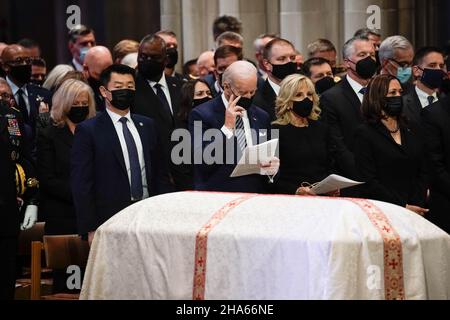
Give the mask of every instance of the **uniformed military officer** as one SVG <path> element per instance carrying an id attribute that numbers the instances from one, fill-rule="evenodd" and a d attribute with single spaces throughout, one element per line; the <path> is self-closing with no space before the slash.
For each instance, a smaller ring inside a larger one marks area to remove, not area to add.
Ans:
<path id="1" fill-rule="evenodd" d="M 0 300 L 10 299 L 14 298 L 16 264 L 16 258 L 19 232 L 32 227 L 37 219 L 37 210 L 38 182 L 35 175 L 33 163 L 29 160 L 27 147 L 23 135 L 25 128 L 19 111 L 13 108 L 14 104 L 14 98 L 10 88 L 4 79 L 0 79 L 0 204 L 0 252 L 2 259 L 0 266 Z M 19 222 L 23 216 L 23 223 Z"/>

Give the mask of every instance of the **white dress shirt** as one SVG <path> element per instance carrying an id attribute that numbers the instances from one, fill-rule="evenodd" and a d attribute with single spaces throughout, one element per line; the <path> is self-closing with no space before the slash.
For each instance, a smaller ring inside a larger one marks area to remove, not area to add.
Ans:
<path id="1" fill-rule="evenodd" d="M 172 114 L 173 116 L 173 109 L 171 100 L 170 93 L 167 83 L 165 73 L 164 75 L 164 71 L 163 74 L 159 82 L 152 81 L 148 80 L 148 82 L 155 93 L 156 95 L 157 93 L 157 91 L 155 87 L 154 87 L 158 82 L 161 86 L 161 90 L 162 89 L 168 102 Z"/>
<path id="2" fill-rule="evenodd" d="M 7 82 L 11 89 L 17 106 L 19 106 L 19 99 L 18 90 L 21 89 L 22 89 L 23 93 L 22 98 L 23 96 L 26 106 L 28 115 L 30 115 L 30 105 L 29 101 L 28 96 L 27 86 L 25 85 L 21 88 L 20 88 L 11 81 L 8 76 L 6 78 Z"/>
<path id="3" fill-rule="evenodd" d="M 251 129 L 247 113 L 244 109 L 242 119 L 243 121 L 246 140 L 247 146 L 252 146 L 253 144 L 252 140 Z M 234 135 L 234 132 L 228 128 L 224 125 L 225 126 L 222 126 L 221 130 L 227 138 L 227 139 L 231 139 Z M 227 101 L 224 93 L 222 93 L 221 97 L 224 105 L 226 109 L 228 106 L 228 101 Z"/>
<path id="4" fill-rule="evenodd" d="M 143 198 L 149 198 L 147 179 L 146 174 L 145 162 L 143 152 L 143 148 L 139 133 L 132 119 L 129 111 L 124 117 L 128 118 L 127 126 L 132 135 L 135 142 L 138 154 L 142 177 L 143 193 Z M 125 139 L 123 132 L 123 125 L 119 120 L 123 117 L 117 114 L 106 108 L 106 110 L 114 125 L 121 147 L 128 176 L 130 185 L 131 187 L 131 170 L 129 156 Z"/>
<path id="5" fill-rule="evenodd" d="M 84 68 L 83 69 L 83 65 L 79 64 L 75 59 L 74 57 L 72 60 L 73 67 L 74 65 L 77 72 L 78 71 L 82 72 Z"/>
<path id="6" fill-rule="evenodd" d="M 430 96 L 430 95 L 422 90 L 416 86 L 415 85 L 415 89 L 418 97 L 421 104 L 422 108 L 424 108 L 429 105 L 428 96 Z M 435 97 L 434 98 L 433 103 L 439 100 L 436 92 L 434 92 L 431 96 Z"/>
<path id="7" fill-rule="evenodd" d="M 354 80 L 348 75 L 346 75 L 346 78 L 352 88 L 357 95 L 361 103 L 362 103 L 363 99 L 363 95 L 364 96 L 360 91 L 364 86 L 363 86 Z"/>
<path id="8" fill-rule="evenodd" d="M 276 95 L 277 96 L 279 95 L 280 87 L 279 85 L 275 83 L 269 78 L 268 77 L 268 81 L 269 83 Z"/>

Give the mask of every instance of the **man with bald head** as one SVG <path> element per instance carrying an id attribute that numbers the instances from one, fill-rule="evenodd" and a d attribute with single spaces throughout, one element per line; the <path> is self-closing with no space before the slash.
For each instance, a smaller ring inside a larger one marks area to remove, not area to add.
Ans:
<path id="1" fill-rule="evenodd" d="M 175 126 L 178 121 L 177 117 L 180 109 L 180 93 L 182 82 L 176 78 L 165 74 L 164 71 L 169 61 L 167 54 L 167 49 L 165 41 L 158 35 L 151 34 L 144 37 L 140 43 L 138 53 L 138 61 L 136 83 L 136 93 L 134 105 L 131 109 L 134 113 L 142 115 L 154 119 L 157 126 L 166 157 L 166 161 L 172 165 L 170 167 L 173 180 L 179 190 L 182 188 L 177 185 L 180 180 L 177 166 L 173 165 L 169 162 L 169 156 L 171 148 L 171 142 L 170 138 Z"/>
<path id="2" fill-rule="evenodd" d="M 41 104 L 41 101 L 48 104 L 50 103 L 50 92 L 46 89 L 29 83 L 31 78 L 32 68 L 32 58 L 29 50 L 19 45 L 13 44 L 4 49 L 1 56 L 3 68 L 7 75 L 6 79 L 13 93 L 17 108 L 19 109 L 22 115 L 24 123 L 31 127 L 31 136 L 27 137 L 32 148 L 34 148 L 34 143 L 36 127 L 36 120 L 39 114 L 39 108 Z"/>
<path id="3" fill-rule="evenodd" d="M 269 138 L 270 120 L 268 113 L 251 103 L 257 89 L 257 68 L 247 61 L 235 61 L 225 71 L 222 76 L 223 94 L 193 109 L 189 117 L 189 128 L 193 142 L 194 157 L 194 186 L 196 190 L 229 192 L 248 192 L 265 193 L 268 179 L 260 175 L 249 175 L 238 177 L 230 177 L 245 147 L 261 143 L 260 139 Z M 206 131 L 216 133 L 218 140 L 223 140 L 220 160 L 210 164 L 204 156 L 205 150 L 210 148 L 211 140 L 203 142 L 203 136 Z M 279 160 L 274 158 L 268 166 L 272 172 L 278 172 Z M 202 156 L 199 164 L 198 155 Z M 201 145 L 196 143 L 202 141 Z"/>
<path id="4" fill-rule="evenodd" d="M 105 108 L 105 103 L 103 98 L 100 93 L 99 89 L 100 85 L 100 76 L 103 71 L 104 70 L 113 64 L 112 55 L 108 48 L 101 46 L 94 46 L 88 50 L 84 59 L 83 68 L 83 73 L 89 84 L 94 92 L 95 96 L 96 103 L 96 107 L 98 111 L 103 111 Z"/>
<path id="5" fill-rule="evenodd" d="M 203 79 L 204 78 L 209 74 L 213 75 L 215 69 L 214 58 L 214 52 L 209 50 L 202 53 L 200 55 L 197 60 L 197 66 L 199 74 L 199 77 Z"/>

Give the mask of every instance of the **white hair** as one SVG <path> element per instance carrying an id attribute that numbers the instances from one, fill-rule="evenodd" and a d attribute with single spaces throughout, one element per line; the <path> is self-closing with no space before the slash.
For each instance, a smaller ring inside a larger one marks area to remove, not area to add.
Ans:
<path id="1" fill-rule="evenodd" d="M 387 60 L 392 59 L 394 58 L 396 49 L 401 49 L 405 50 L 409 49 L 413 49 L 413 47 L 411 43 L 404 37 L 400 35 L 397 35 L 386 38 L 381 44 L 379 50 L 379 54 L 380 62 L 382 63 Z"/>
<path id="2" fill-rule="evenodd" d="M 66 64 L 61 64 L 56 66 L 55 66 L 50 72 L 47 77 L 44 83 L 43 82 L 43 87 L 49 90 L 52 90 L 68 72 L 73 71 L 75 69 L 71 66 Z"/>
<path id="3" fill-rule="evenodd" d="M 354 53 L 355 51 L 355 43 L 358 41 L 369 42 L 369 40 L 367 37 L 361 36 L 356 36 L 350 39 L 344 44 L 342 52 L 343 58 L 346 59 L 350 58 Z"/>
<path id="4" fill-rule="evenodd" d="M 138 53 L 136 52 L 132 52 L 134 53 L 130 53 L 125 56 L 124 57 L 121 61 L 121 65 L 122 64 L 126 65 L 132 68 L 136 68 L 136 67 L 138 63 Z"/>
<path id="5" fill-rule="evenodd" d="M 234 83 L 235 78 L 247 79 L 257 75 L 257 70 L 255 66 L 249 62 L 245 61 L 237 61 L 233 63 L 225 70 L 223 74 L 222 83 L 230 83 L 228 84 Z"/>

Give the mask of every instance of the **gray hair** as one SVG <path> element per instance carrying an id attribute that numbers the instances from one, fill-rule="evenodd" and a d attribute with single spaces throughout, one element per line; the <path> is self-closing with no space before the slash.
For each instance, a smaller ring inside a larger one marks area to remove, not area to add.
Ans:
<path id="1" fill-rule="evenodd" d="M 257 37 L 253 43 L 255 51 L 256 52 L 262 53 L 265 45 L 264 45 L 262 40 L 265 38 L 269 38 L 274 39 L 280 37 L 276 34 L 272 33 L 265 33 L 267 34 L 262 34 Z"/>
<path id="2" fill-rule="evenodd" d="M 381 44 L 379 50 L 379 58 L 381 63 L 382 63 L 387 60 L 392 59 L 394 58 L 396 49 L 401 49 L 405 50 L 409 49 L 413 49 L 413 47 L 411 43 L 404 37 L 400 35 L 397 35 L 386 38 Z"/>
<path id="3" fill-rule="evenodd" d="M 346 41 L 343 47 L 342 53 L 343 57 L 343 59 L 348 59 L 355 51 L 355 45 L 354 47 L 355 42 L 359 41 L 363 41 L 367 42 L 370 40 L 366 37 L 362 36 L 356 36 Z"/>
<path id="4" fill-rule="evenodd" d="M 317 40 L 309 44 L 308 43 L 307 49 L 309 58 L 313 57 L 316 53 L 323 52 L 336 51 L 336 49 L 332 42 L 327 39 L 317 39 Z"/>
<path id="5" fill-rule="evenodd" d="M 51 90 L 55 88 L 59 83 L 62 78 L 70 71 L 74 71 L 74 69 L 71 65 L 61 64 L 56 66 L 50 71 L 43 85 L 43 87 L 49 90 Z"/>
<path id="6" fill-rule="evenodd" d="M 243 46 L 244 39 L 243 38 L 241 35 L 235 32 L 230 31 L 226 31 L 219 35 L 216 40 L 216 46 L 217 48 L 223 45 L 222 41 L 226 40 L 234 42 L 238 42 Z"/>
<path id="7" fill-rule="evenodd" d="M 253 76 L 257 76 L 257 70 L 255 66 L 249 62 L 244 60 L 242 61 L 237 61 L 233 63 L 227 68 L 223 74 L 222 79 L 222 83 L 230 83 L 228 84 L 234 83 L 235 78 L 247 79 Z"/>

